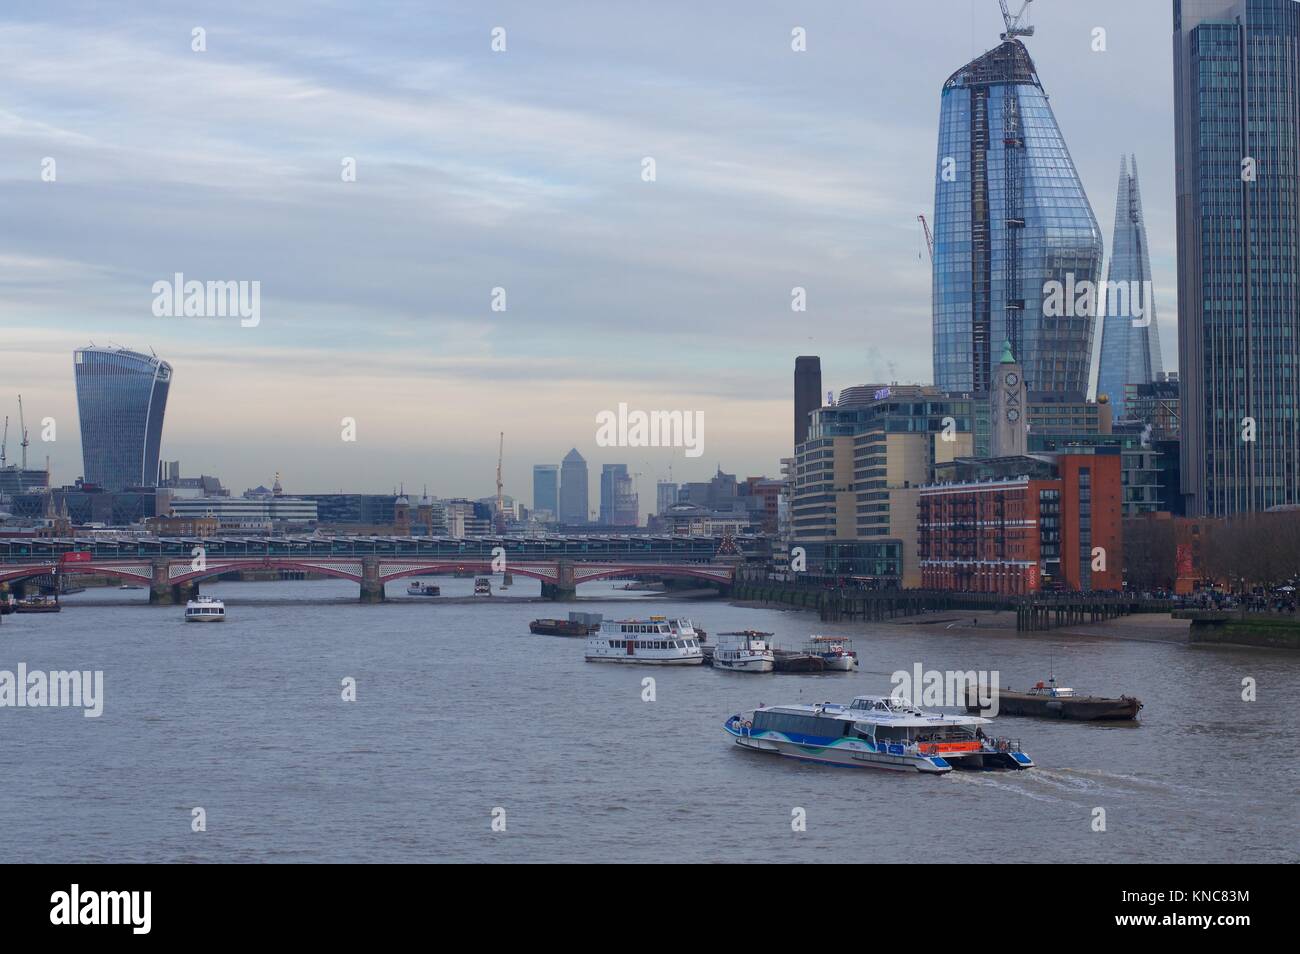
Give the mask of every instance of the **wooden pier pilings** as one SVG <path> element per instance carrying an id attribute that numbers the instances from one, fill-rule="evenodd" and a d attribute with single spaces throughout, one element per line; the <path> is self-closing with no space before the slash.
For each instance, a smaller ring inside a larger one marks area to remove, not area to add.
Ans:
<path id="1" fill-rule="evenodd" d="M 1018 596 L 1002 594 L 925 590 L 839 588 L 773 581 L 743 581 L 735 583 L 732 594 L 733 599 L 783 604 L 795 608 L 816 610 L 822 621 L 884 620 L 936 612 L 975 610 L 1016 612 L 1016 630 L 1024 632 L 1040 631 L 1065 626 L 1099 622 L 1134 613 L 1169 613 L 1174 607 L 1169 600 L 1141 599 L 1124 593 L 1059 593 Z"/>

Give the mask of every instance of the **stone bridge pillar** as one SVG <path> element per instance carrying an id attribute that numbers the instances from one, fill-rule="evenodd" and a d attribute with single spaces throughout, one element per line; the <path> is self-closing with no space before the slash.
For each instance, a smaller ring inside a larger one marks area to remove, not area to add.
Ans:
<path id="1" fill-rule="evenodd" d="M 169 573 L 170 559 L 155 559 L 152 564 L 152 576 L 150 586 L 150 605 L 179 605 L 197 597 L 199 590 L 198 581 L 189 581 L 176 584 L 171 583 Z"/>
<path id="2" fill-rule="evenodd" d="M 558 601 L 576 599 L 576 587 L 573 562 L 568 560 L 557 560 L 557 583 L 542 582 L 542 598 Z"/>
<path id="3" fill-rule="evenodd" d="M 382 603 L 385 599 L 385 590 L 380 574 L 379 557 L 372 555 L 362 557 L 362 578 L 360 586 L 360 603 Z"/>

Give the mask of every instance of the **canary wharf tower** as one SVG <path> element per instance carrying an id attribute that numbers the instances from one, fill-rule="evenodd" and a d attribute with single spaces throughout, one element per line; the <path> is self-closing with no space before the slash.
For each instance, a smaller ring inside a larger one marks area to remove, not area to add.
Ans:
<path id="1" fill-rule="evenodd" d="M 1096 282 L 1100 271 L 1102 248 L 1100 231 L 1028 51 L 1016 35 L 1028 35 L 1033 29 L 1016 30 L 1010 25 L 1003 43 L 954 72 L 942 87 L 936 177 L 933 270 L 933 367 L 935 384 L 948 391 L 989 392 L 994 363 L 1004 341 L 1021 362 L 1031 392 L 1058 392 L 1082 399 L 1088 388 L 1095 315 L 1075 313 L 1076 309 L 1044 308 L 1050 282 Z"/>

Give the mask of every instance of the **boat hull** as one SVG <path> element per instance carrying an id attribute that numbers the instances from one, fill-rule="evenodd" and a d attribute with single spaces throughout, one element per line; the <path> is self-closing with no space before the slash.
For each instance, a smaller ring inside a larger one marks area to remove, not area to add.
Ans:
<path id="1" fill-rule="evenodd" d="M 867 742 L 848 740 L 830 746 L 799 744 L 776 733 L 765 733 L 755 736 L 727 725 L 725 730 L 739 747 L 753 751 L 763 752 L 814 763 L 856 768 L 864 768 L 928 774 L 942 774 L 952 770 L 952 765 L 941 757 L 925 757 L 877 751 Z"/>
<path id="2" fill-rule="evenodd" d="M 559 620 L 536 620 L 529 623 L 530 632 L 534 634 L 574 637 L 584 637 L 591 634 L 592 628 L 582 624 Z"/>
<path id="3" fill-rule="evenodd" d="M 672 658 L 649 658 L 642 656 L 620 656 L 616 655 L 600 656 L 589 656 L 585 657 L 587 662 L 592 662 L 643 665 L 702 665 L 704 656 L 692 656 Z"/>
<path id="4" fill-rule="evenodd" d="M 775 665 L 774 659 L 761 657 L 736 660 L 720 660 L 715 653 L 712 660 L 713 667 L 719 669 L 739 672 L 758 673 L 768 673 L 774 671 Z"/>
<path id="5" fill-rule="evenodd" d="M 1006 691 L 1000 691 L 997 700 L 999 715 L 1028 716 L 1080 721 L 1134 721 L 1143 705 L 1140 700 L 1132 697 L 1111 698 L 1093 697 L 1073 697 L 1061 698 Z M 978 712 L 981 708 L 968 699 L 967 712 Z"/>
<path id="6" fill-rule="evenodd" d="M 188 616 L 184 618 L 187 623 L 219 623 L 225 621 L 225 617 L 213 615 L 211 616 Z"/>

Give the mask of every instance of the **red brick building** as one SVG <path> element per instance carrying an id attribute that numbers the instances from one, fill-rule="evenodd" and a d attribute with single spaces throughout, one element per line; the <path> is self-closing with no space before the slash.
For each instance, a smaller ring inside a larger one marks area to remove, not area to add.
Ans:
<path id="1" fill-rule="evenodd" d="M 1117 453 L 1088 453 L 973 460 L 964 457 L 936 471 L 943 482 L 920 488 L 918 507 L 918 550 L 924 588 L 1011 594 L 1031 593 L 1049 586 L 1069 590 L 1119 590 L 1122 582 L 1122 491 L 1120 457 Z"/>

